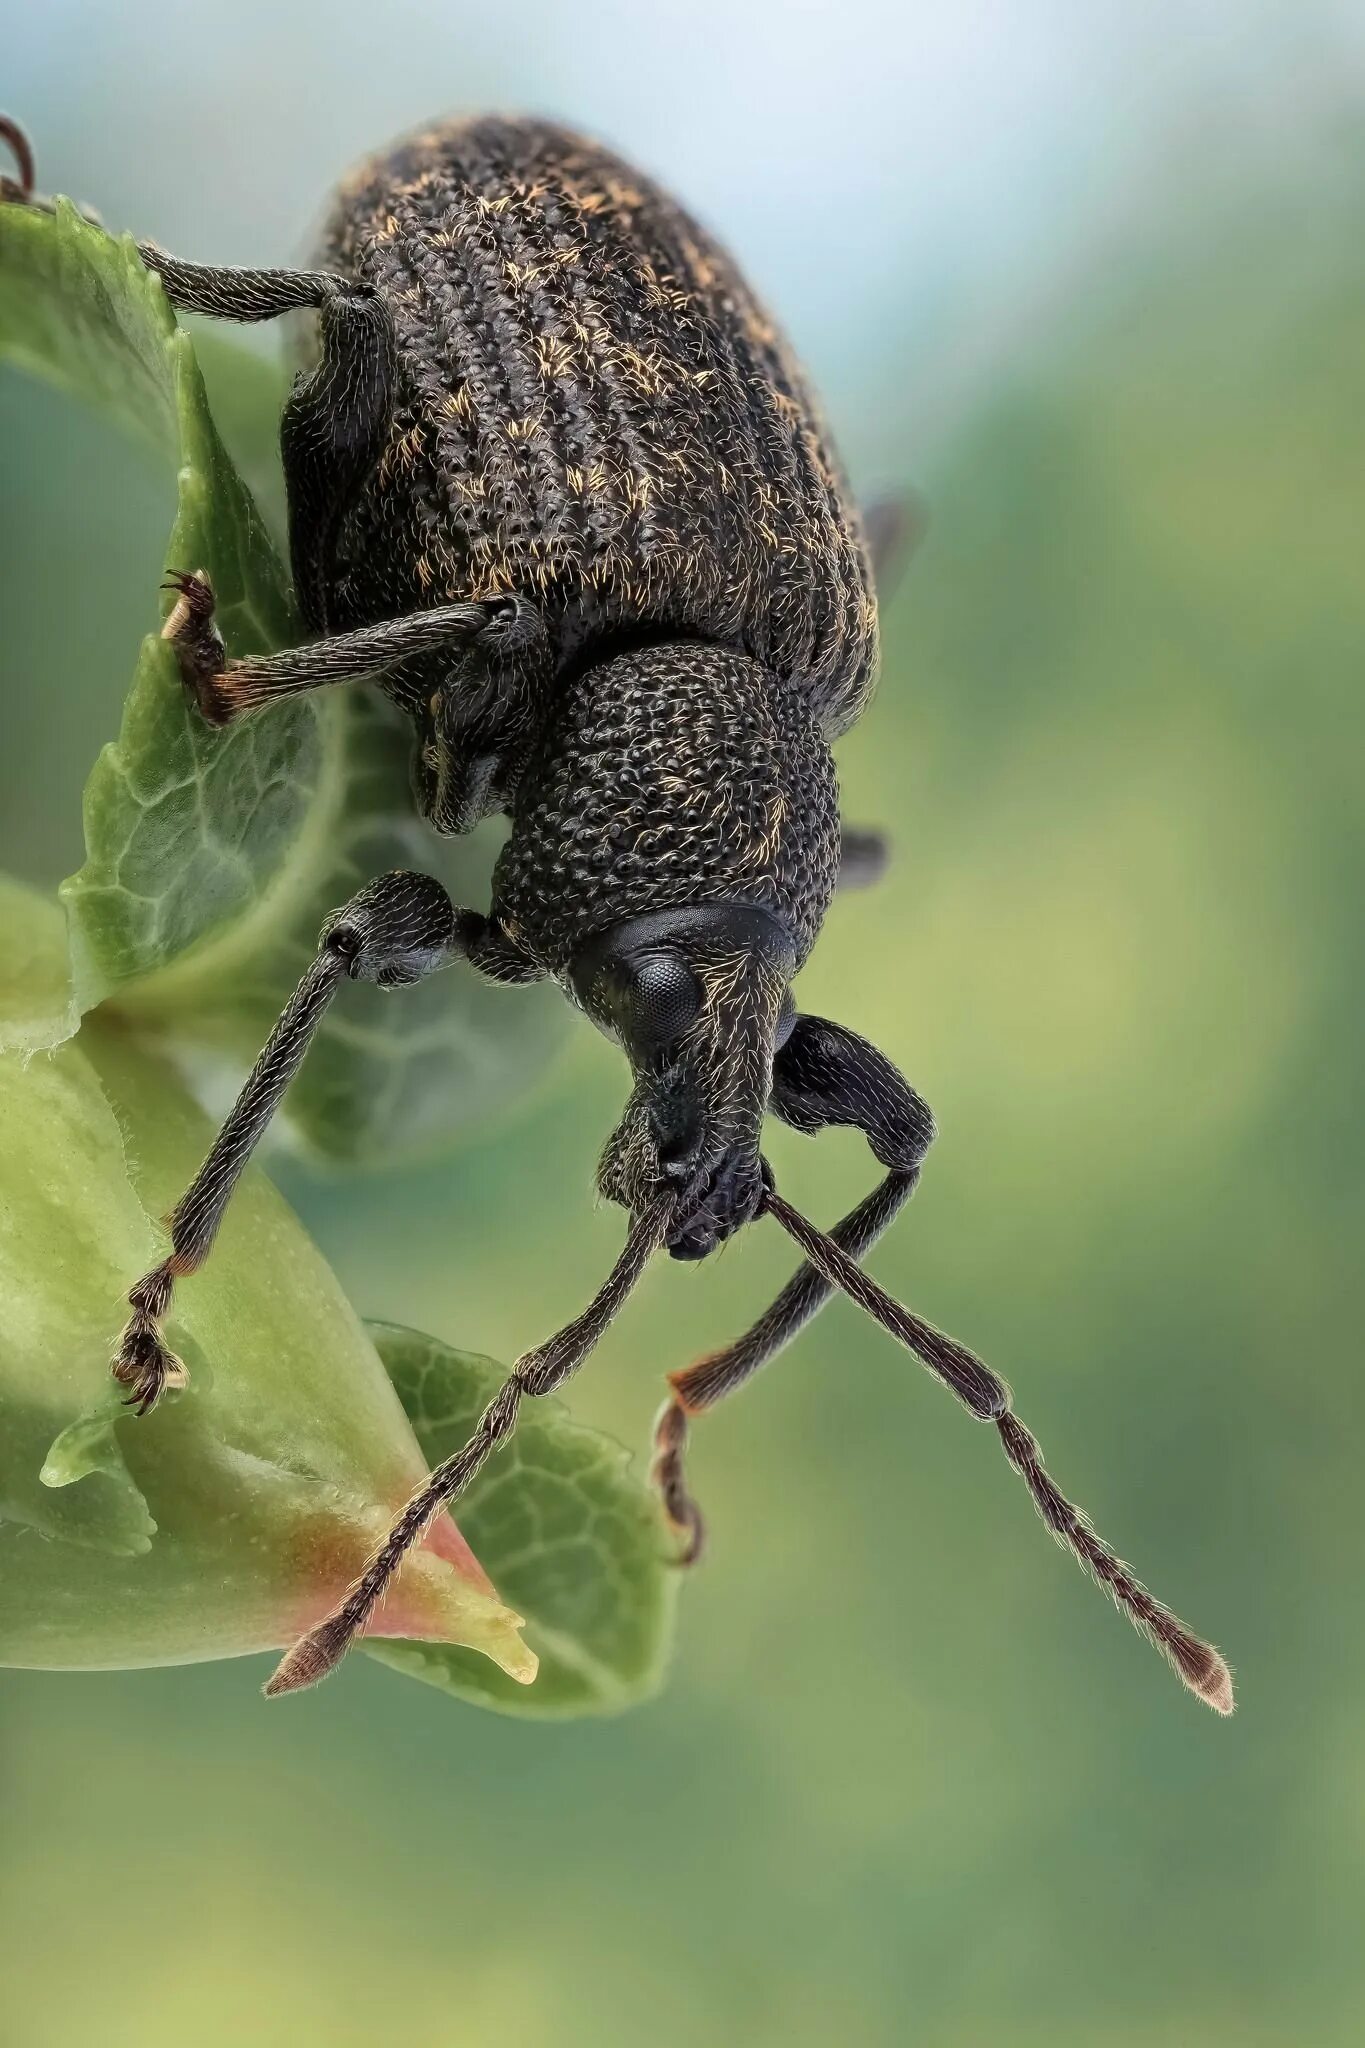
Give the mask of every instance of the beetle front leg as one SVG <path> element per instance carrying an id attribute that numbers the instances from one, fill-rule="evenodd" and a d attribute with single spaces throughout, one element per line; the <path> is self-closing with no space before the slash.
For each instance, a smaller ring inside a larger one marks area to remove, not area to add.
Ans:
<path id="1" fill-rule="evenodd" d="M 287 1653 L 263 1689 L 269 1698 L 315 1683 L 329 1672 L 368 1623 L 402 1561 L 438 1513 L 453 1506 L 488 1461 L 514 1432 L 522 1399 L 552 1395 L 577 1371 L 622 1307 L 665 1235 L 671 1204 L 664 1199 L 637 1216 L 614 1267 L 587 1307 L 551 1339 L 520 1357 L 483 1412 L 464 1446 L 435 1469 L 399 1514 L 386 1537 L 340 1603 Z"/>
<path id="2" fill-rule="evenodd" d="M 171 1252 L 135 1285 L 128 1296 L 131 1312 L 110 1367 L 114 1378 L 128 1390 L 128 1405 L 145 1415 L 167 1389 L 185 1384 L 186 1367 L 165 1344 L 162 1331 L 177 1281 L 197 1271 L 208 1256 L 235 1186 L 309 1048 L 324 1013 L 342 982 L 350 977 L 392 988 L 415 983 L 461 956 L 498 979 L 512 978 L 504 970 L 515 949 L 489 918 L 453 906 L 444 888 L 433 877 L 397 870 L 370 883 L 325 922 L 317 954 L 285 1008 L 195 1178 L 168 1218 Z"/>
<path id="3" fill-rule="evenodd" d="M 808 1135 L 838 1124 L 862 1129 L 875 1158 L 888 1169 L 882 1181 L 829 1234 L 851 1260 L 864 1258 L 914 1191 L 935 1128 L 929 1107 L 878 1049 L 848 1029 L 813 1015 L 799 1015 L 775 1058 L 770 1108 L 779 1119 Z M 792 1341 L 831 1297 L 833 1289 L 827 1278 L 809 1263 L 801 1266 L 762 1317 L 738 1341 L 669 1376 L 670 1394 L 655 1423 L 651 1475 L 669 1521 L 681 1540 L 678 1563 L 696 1563 L 704 1542 L 704 1519 L 687 1486 L 684 1461 L 690 1421 L 739 1388 Z"/>

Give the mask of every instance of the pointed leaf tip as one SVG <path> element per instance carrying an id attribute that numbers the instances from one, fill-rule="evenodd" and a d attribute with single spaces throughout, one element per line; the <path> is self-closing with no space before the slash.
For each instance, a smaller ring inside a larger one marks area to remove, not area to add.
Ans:
<path id="1" fill-rule="evenodd" d="M 656 1500 L 643 1471 L 617 1443 L 572 1421 L 560 1402 L 548 1399 L 524 1405 L 516 1434 L 458 1503 L 459 1524 L 505 1600 L 517 1610 L 540 1657 L 539 1677 L 527 1691 L 531 1668 L 519 1669 L 480 1641 L 483 1657 L 447 1645 L 389 1641 L 382 1620 L 361 1646 L 372 1657 L 463 1698 L 538 1718 L 621 1711 L 650 1697 L 661 1686 L 671 1645 L 680 1576 L 667 1561 Z M 502 1366 L 393 1325 L 371 1325 L 371 1332 L 432 1467 L 459 1448 L 507 1374 Z M 503 1646 L 531 1660 L 520 1636 Z M 529 1512 L 541 1501 L 553 1502 L 553 1513 Z"/>

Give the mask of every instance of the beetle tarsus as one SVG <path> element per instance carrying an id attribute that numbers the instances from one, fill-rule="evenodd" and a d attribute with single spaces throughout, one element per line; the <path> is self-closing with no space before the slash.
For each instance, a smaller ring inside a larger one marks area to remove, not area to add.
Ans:
<path id="1" fill-rule="evenodd" d="M 681 1398 L 674 1392 L 659 1412 L 654 1429 L 654 1452 L 649 1475 L 671 1529 L 679 1539 L 679 1547 L 671 1562 L 679 1568 L 689 1568 L 699 1562 L 705 1546 L 706 1524 L 700 1509 L 687 1487 L 685 1476 L 685 1453 L 690 1415 Z"/>
<path id="2" fill-rule="evenodd" d="M 139 1290 L 135 1289 L 130 1299 L 133 1303 L 133 1313 L 121 1334 L 118 1347 L 110 1366 L 112 1377 L 128 1391 L 124 1405 L 134 1410 L 140 1418 L 149 1414 L 167 1391 L 183 1389 L 188 1383 L 189 1375 L 183 1362 L 165 1343 L 161 1333 L 159 1317 L 139 1305 L 134 1298 Z"/>
<path id="3" fill-rule="evenodd" d="M 166 1346 L 161 1329 L 170 1307 L 178 1268 L 175 1253 L 151 1270 L 131 1289 L 128 1298 L 132 1313 L 120 1336 L 118 1347 L 110 1363 L 111 1375 L 129 1392 L 125 1404 L 142 1417 L 151 1412 L 165 1392 L 185 1387 L 190 1376 L 182 1360 Z"/>
<path id="4" fill-rule="evenodd" d="M 216 600 L 210 579 L 204 570 L 168 572 L 161 588 L 175 593 L 176 600 L 162 628 L 161 637 L 173 646 L 183 682 L 208 722 L 218 727 L 231 721 L 235 708 L 224 679 L 227 663 L 223 639 L 215 623 Z"/>
<path id="5" fill-rule="evenodd" d="M 265 1696 L 271 1698 L 315 1685 L 328 1675 L 345 1654 L 354 1632 L 339 1614 L 326 1619 L 298 1641 L 285 1655 L 262 1689 Z"/>

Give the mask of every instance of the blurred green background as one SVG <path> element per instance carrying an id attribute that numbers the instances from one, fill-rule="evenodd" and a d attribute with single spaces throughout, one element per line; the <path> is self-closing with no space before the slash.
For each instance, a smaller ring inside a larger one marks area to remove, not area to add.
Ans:
<path id="1" fill-rule="evenodd" d="M 934 1103 L 942 1131 L 918 1198 L 875 1262 L 880 1277 L 1007 1372 L 1057 1474 L 1161 1595 L 1226 1648 L 1240 1684 L 1230 1725 L 1191 1701 L 1045 1536 L 990 1438 L 843 1305 L 763 1378 L 698 1430 L 692 1472 L 712 1523 L 712 1559 L 688 1586 L 671 1689 L 628 1720 L 549 1728 L 497 1722 L 355 1659 L 324 1691 L 266 1709 L 251 1665 L 90 1677 L 0 1674 L 0 2040 L 9 2046 L 450 2043 L 1116 2048 L 1357 2042 L 1365 2025 L 1359 1926 L 1365 1859 L 1360 1552 L 1360 819 L 1365 623 L 1365 16 L 1346 5 L 910 7 L 627 9 L 189 6 L 62 0 L 7 31 L 6 101 L 35 131 L 42 178 L 191 257 L 284 261 L 347 160 L 438 106 L 534 105 L 595 128 L 670 179 L 735 243 L 810 360 L 861 488 L 921 488 L 932 525 L 887 618 L 883 693 L 841 755 L 849 813 L 893 828 L 897 862 L 880 891 L 837 904 L 800 996 L 877 1038 Z M 79 791 L 153 611 L 169 492 L 135 450 L 55 396 L 2 377 L 0 866 L 47 884 L 79 863 Z M 620 1236 L 591 1200 L 592 1164 L 625 1090 L 617 1055 L 584 1030 L 520 1114 L 444 1163 L 357 1183 L 281 1177 L 361 1308 L 508 1357 L 576 1308 Z M 659 1269 L 579 1386 L 577 1412 L 643 1447 L 665 1369 L 742 1328 L 791 1263 L 771 1226 L 701 1268 Z M 840 1214 L 869 1178 L 858 1143 L 773 1133 L 779 1179 L 820 1218 Z"/>

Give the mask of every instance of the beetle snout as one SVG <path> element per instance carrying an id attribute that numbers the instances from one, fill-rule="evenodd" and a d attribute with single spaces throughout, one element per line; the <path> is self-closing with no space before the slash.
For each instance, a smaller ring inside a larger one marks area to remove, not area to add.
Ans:
<path id="1" fill-rule="evenodd" d="M 762 1162 L 750 1149 L 737 1147 L 724 1152 L 714 1164 L 694 1173 L 693 1180 L 679 1200 L 678 1212 L 664 1239 L 671 1256 L 679 1260 L 699 1261 L 756 1216 L 762 1205 L 765 1185 Z"/>
<path id="2" fill-rule="evenodd" d="M 660 1175 L 667 1184 L 682 1190 L 698 1178 L 703 1162 L 703 1130 L 700 1115 L 689 1105 L 670 1105 L 668 1109 L 651 1111 L 650 1121 Z"/>

